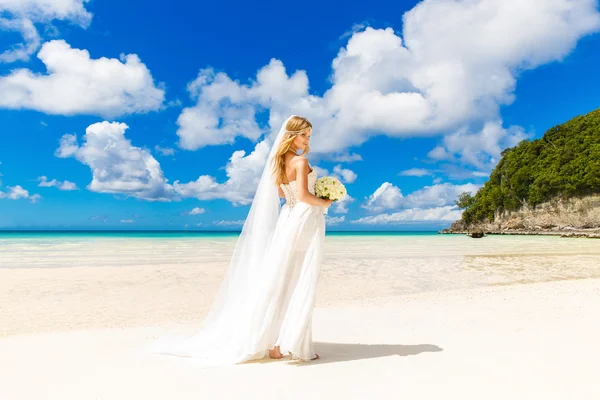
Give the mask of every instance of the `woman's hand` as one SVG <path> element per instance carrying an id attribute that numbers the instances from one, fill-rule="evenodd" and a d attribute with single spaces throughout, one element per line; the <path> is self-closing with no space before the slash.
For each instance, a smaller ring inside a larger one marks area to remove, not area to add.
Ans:
<path id="1" fill-rule="evenodd" d="M 322 206 L 328 208 L 331 206 L 331 205 L 333 201 L 329 199 L 323 199 L 325 202 L 326 203 Z"/>

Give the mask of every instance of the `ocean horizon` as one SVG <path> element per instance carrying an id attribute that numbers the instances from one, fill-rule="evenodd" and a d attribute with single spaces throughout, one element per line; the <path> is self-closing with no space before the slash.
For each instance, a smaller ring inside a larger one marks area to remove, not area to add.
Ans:
<path id="1" fill-rule="evenodd" d="M 234 237 L 239 236 L 242 230 L 92 230 L 88 229 L 74 230 L 57 230 L 53 229 L 43 230 L 36 230 L 16 229 L 4 230 L 0 229 L 0 239 L 48 238 L 55 237 L 88 237 L 109 238 L 113 237 L 136 238 L 197 238 Z M 422 236 L 437 235 L 439 231 L 342 231 L 344 230 L 334 231 L 330 230 L 326 232 L 326 236 Z"/>

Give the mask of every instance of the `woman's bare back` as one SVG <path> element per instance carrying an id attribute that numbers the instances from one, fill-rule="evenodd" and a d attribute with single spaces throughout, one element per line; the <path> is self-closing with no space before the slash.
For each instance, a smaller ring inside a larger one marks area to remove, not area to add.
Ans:
<path id="1" fill-rule="evenodd" d="M 285 169 L 286 185 L 293 181 L 297 180 L 296 166 L 300 159 L 305 158 L 302 156 L 296 155 L 292 155 L 286 159 L 285 164 Z M 309 173 L 311 173 L 312 169 L 309 164 Z"/>

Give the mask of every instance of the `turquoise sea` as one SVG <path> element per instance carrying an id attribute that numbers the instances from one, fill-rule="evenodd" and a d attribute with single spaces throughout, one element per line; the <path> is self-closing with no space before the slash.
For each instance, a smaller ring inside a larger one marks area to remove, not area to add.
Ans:
<path id="1" fill-rule="evenodd" d="M 481 268 L 519 278 L 545 277 L 554 279 L 561 277 L 587 277 L 600 275 L 600 243 L 596 240 L 538 236 L 501 236 L 491 235 L 482 239 L 474 239 L 461 235 L 443 235 L 436 232 L 382 231 L 373 232 L 357 231 L 328 231 L 325 242 L 325 269 L 334 267 L 347 272 L 353 269 L 360 271 L 386 268 L 404 274 L 411 270 L 425 272 L 420 278 L 423 282 L 436 281 L 443 275 L 455 270 L 459 272 Z M 219 268 L 228 263 L 240 231 L 81 231 L 0 231 L 0 268 L 44 268 L 178 265 L 193 267 L 212 264 Z M 523 276 L 516 271 L 528 271 Z"/>
<path id="2" fill-rule="evenodd" d="M 239 236 L 240 231 L 201 231 L 147 230 L 37 230 L 33 231 L 21 230 L 0 230 L 0 239 L 17 239 L 40 238 L 108 238 L 155 238 L 162 239 L 175 238 L 179 239 L 184 238 L 218 238 L 235 237 Z M 327 231 L 326 236 L 351 236 L 420 236 L 437 235 L 437 231 Z"/>
<path id="3" fill-rule="evenodd" d="M 95 315 L 93 326 L 104 327 L 106 322 L 119 318 L 122 324 L 144 325 L 153 324 L 158 320 L 181 321 L 190 316 L 203 313 L 213 299 L 232 256 L 239 232 L 159 231 L 9 231 L 0 232 L 0 320 L 9 323 L 0 324 L 0 334 L 22 332 L 24 328 L 42 331 L 59 320 L 78 327 L 77 315 Z M 325 239 L 324 259 L 321 266 L 317 306 L 322 307 L 339 305 L 377 303 L 384 298 L 397 298 L 408 294 L 571 279 L 600 278 L 600 241 L 593 239 L 580 239 L 540 236 L 488 236 L 479 240 L 462 235 L 444 235 L 433 232 L 343 232 L 329 231 Z M 42 310 L 45 317 L 38 320 L 31 317 L 31 310 Z M 89 328 L 90 318 L 80 328 Z"/>

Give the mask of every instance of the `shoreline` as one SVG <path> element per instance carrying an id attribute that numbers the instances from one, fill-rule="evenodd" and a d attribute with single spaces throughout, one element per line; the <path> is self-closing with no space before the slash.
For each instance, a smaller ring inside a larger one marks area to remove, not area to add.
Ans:
<path id="1" fill-rule="evenodd" d="M 204 241 L 144 241 L 115 239 L 107 241 L 53 241 L 40 246 L 27 242 L 3 243 L 0 274 L 0 336 L 29 332 L 49 332 L 61 329 L 160 325 L 171 322 L 191 322 L 203 317 L 211 304 L 225 274 L 235 242 L 228 239 Z M 579 278 L 600 278 L 600 248 L 594 240 L 564 240 L 552 237 L 520 237 L 496 236 L 482 242 L 463 236 L 445 236 L 435 234 L 424 236 L 370 238 L 352 237 L 326 240 L 325 247 L 326 258 L 322 266 L 316 301 L 316 307 L 350 304 L 358 306 L 380 303 L 381 299 L 419 292 L 433 292 L 505 284 Z"/>
<path id="2" fill-rule="evenodd" d="M 525 229 L 519 230 L 489 230 L 478 228 L 474 228 L 469 230 L 455 230 L 445 229 L 438 231 L 438 234 L 457 234 L 468 235 L 478 231 L 486 235 L 509 235 L 538 236 L 557 236 L 567 238 L 581 238 L 600 239 L 600 229 L 598 228 L 588 230 L 572 229 L 568 229 L 560 231 L 554 230 L 529 230 Z"/>

